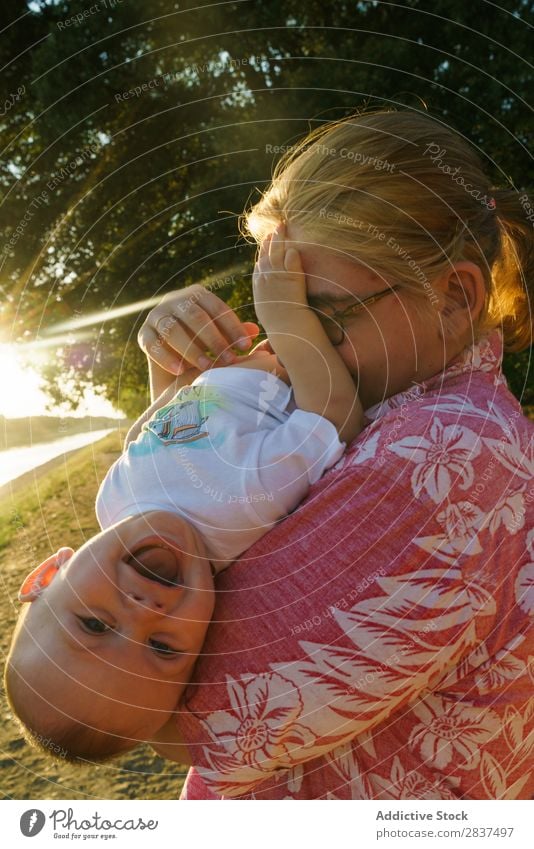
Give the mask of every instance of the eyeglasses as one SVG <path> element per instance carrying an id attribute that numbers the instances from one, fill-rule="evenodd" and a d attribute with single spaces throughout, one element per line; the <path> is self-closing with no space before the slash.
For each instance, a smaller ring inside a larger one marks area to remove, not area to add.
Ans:
<path id="1" fill-rule="evenodd" d="M 319 305 L 321 299 L 312 297 L 308 298 L 309 305 L 316 313 L 329 339 L 333 346 L 337 346 L 341 345 L 345 337 L 345 324 L 351 319 L 372 304 L 402 287 L 398 283 L 364 299 L 356 299 L 354 303 L 342 310 L 327 312 L 329 308 L 325 297 L 324 307 Z"/>

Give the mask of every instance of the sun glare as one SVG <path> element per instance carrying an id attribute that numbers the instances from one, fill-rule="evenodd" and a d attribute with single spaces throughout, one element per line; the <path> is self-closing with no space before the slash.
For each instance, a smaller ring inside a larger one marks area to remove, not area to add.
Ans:
<path id="1" fill-rule="evenodd" d="M 87 391 L 83 402 L 75 413 L 57 407 L 46 408 L 51 401 L 42 388 L 43 381 L 36 369 L 31 366 L 28 356 L 24 356 L 12 345 L 0 344 L 0 415 L 10 418 L 44 415 L 66 415 L 117 416 L 117 413 L 109 402 L 95 395 L 91 390 Z M 30 355 L 34 363 L 42 362 L 46 355 L 44 351 L 32 350 Z"/>
<path id="2" fill-rule="evenodd" d="M 0 345 L 0 414 L 9 417 L 21 417 L 38 415 L 46 413 L 47 397 L 41 387 L 42 381 L 37 372 L 24 362 L 11 345 Z"/>

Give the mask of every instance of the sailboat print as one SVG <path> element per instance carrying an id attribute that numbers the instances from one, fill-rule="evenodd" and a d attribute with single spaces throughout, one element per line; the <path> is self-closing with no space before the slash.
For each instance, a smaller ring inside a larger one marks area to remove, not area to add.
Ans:
<path id="1" fill-rule="evenodd" d="M 201 414 L 199 400 L 191 400 L 173 405 L 158 411 L 155 417 L 145 427 L 166 444 L 175 443 L 185 443 L 195 441 L 209 436 L 208 431 L 201 429 L 208 417 Z"/>

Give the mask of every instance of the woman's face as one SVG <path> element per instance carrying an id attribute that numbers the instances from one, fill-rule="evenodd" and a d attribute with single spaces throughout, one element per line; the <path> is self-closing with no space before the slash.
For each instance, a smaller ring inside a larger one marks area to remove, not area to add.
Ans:
<path id="1" fill-rule="evenodd" d="M 383 399 L 408 388 L 413 381 L 419 382 L 439 372 L 446 365 L 445 352 L 440 332 L 440 306 L 429 303 L 425 309 L 416 308 L 413 297 L 401 288 L 375 302 L 347 321 L 344 340 L 337 350 L 355 380 L 363 407 L 367 409 Z M 355 296 L 362 299 L 384 290 L 395 281 L 386 280 L 377 273 L 338 252 L 307 241 L 302 231 L 295 224 L 286 224 L 286 242 L 299 250 L 307 282 L 308 298 L 320 298 L 337 310 L 342 310 L 352 303 Z"/>

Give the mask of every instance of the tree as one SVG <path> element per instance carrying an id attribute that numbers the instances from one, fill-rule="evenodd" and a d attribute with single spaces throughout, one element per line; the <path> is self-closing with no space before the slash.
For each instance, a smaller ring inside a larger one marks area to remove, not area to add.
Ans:
<path id="1" fill-rule="evenodd" d="M 531 181 L 531 162 L 526 151 L 530 113 L 523 99 L 529 85 L 527 3 L 515 0 L 500 5 L 441 0 L 431 5 L 414 0 L 398 3 L 278 0 L 207 4 L 102 0 L 83 10 L 70 0 L 32 2 L 30 12 L 24 0 L 8 0 L 3 7 L 9 26 L 0 45 L 0 55 L 7 70 L 2 82 L 6 101 L 23 86 L 24 90 L 0 119 L 5 148 L 0 173 L 5 234 L 1 249 L 4 324 L 13 340 L 58 339 L 63 370 L 48 368 L 49 386 L 56 396 L 76 399 L 86 380 L 131 415 L 146 401 L 146 371 L 135 338 L 143 313 L 120 316 L 120 310 L 211 275 L 220 281 L 233 275 L 232 286 L 220 289 L 242 310 L 248 309 L 254 248 L 238 237 L 236 223 L 239 214 L 268 183 L 275 162 L 268 145 L 289 145 L 317 124 L 345 115 L 364 103 L 426 106 L 480 146 L 495 180 L 526 189 Z M 527 387 L 530 352 L 507 358 L 506 369 L 512 388 L 525 403 L 534 403 L 533 391 Z"/>

